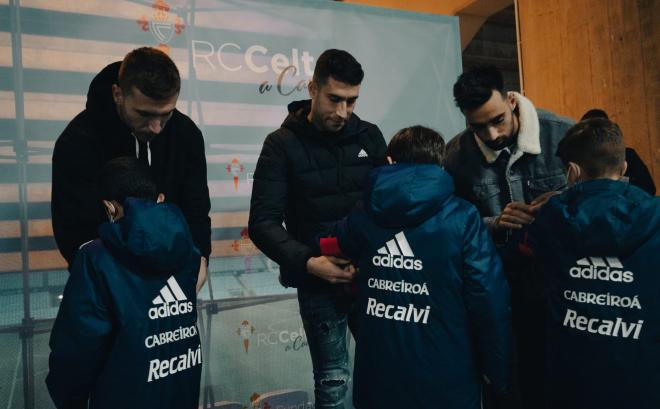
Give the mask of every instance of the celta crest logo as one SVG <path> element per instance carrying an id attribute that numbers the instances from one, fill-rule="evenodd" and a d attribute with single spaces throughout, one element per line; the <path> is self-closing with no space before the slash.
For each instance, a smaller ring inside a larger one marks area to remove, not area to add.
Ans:
<path id="1" fill-rule="evenodd" d="M 248 320 L 243 320 L 241 324 L 238 328 L 236 332 L 243 340 L 243 344 L 246 355 L 249 349 L 251 336 L 255 331 L 255 329 Z"/>
<path id="2" fill-rule="evenodd" d="M 231 247 L 235 252 L 239 252 L 243 248 L 250 248 L 254 247 L 249 237 L 249 232 L 247 227 L 244 227 L 240 233 L 241 238 L 233 240 Z"/>
<path id="3" fill-rule="evenodd" d="M 227 172 L 233 175 L 234 186 L 236 191 L 238 191 L 239 173 L 241 173 L 245 171 L 245 166 L 238 161 L 239 160 L 235 158 L 230 162 L 232 163 L 228 164 L 226 168 Z"/>
<path id="4" fill-rule="evenodd" d="M 252 255 L 249 251 L 254 248 L 254 244 L 252 242 L 249 237 L 249 232 L 247 227 L 245 227 L 240 231 L 241 238 L 232 241 L 231 247 L 234 252 L 239 252 L 244 251 L 244 265 L 246 273 L 250 273 L 252 264 Z"/>
<path id="5" fill-rule="evenodd" d="M 171 7 L 165 0 L 155 0 L 152 5 L 154 12 L 149 18 L 144 14 L 137 22 L 143 31 L 149 31 L 159 44 L 158 48 L 168 52 L 169 48 L 168 44 L 174 36 L 182 34 L 185 28 L 183 20 L 171 11 Z"/>
<path id="6" fill-rule="evenodd" d="M 404 232 L 400 232 L 395 235 L 394 239 L 389 240 L 385 245 L 377 250 L 377 255 L 373 256 L 372 261 L 373 265 L 379 267 L 400 268 L 408 270 L 415 270 L 419 271 L 423 269 L 423 264 L 421 260 L 414 258 L 414 254 L 405 236 Z"/>

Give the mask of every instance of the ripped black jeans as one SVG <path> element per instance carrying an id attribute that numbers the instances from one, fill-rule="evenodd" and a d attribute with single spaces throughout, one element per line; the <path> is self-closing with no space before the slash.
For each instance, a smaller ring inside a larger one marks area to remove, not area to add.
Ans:
<path id="1" fill-rule="evenodd" d="M 328 293 L 308 292 L 298 288 L 299 308 L 311 356 L 313 368 L 315 385 L 315 409 L 344 409 L 343 403 L 348 387 L 348 382 L 350 377 L 349 358 L 347 343 L 347 327 L 351 327 L 351 332 L 355 335 L 352 313 L 354 301 L 353 296 Z"/>

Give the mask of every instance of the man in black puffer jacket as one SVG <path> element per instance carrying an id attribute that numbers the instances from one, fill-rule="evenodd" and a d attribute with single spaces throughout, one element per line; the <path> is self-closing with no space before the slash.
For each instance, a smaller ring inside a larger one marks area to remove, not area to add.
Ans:
<path id="1" fill-rule="evenodd" d="M 339 267 L 349 261 L 332 257 L 320 256 L 308 245 L 315 236 L 346 215 L 360 198 L 368 172 L 373 168 L 384 163 L 386 147 L 382 134 L 376 126 L 360 119 L 357 115 L 352 115 L 364 74 L 360 65 L 349 53 L 339 50 L 326 50 L 318 59 L 309 89 L 311 100 L 294 102 L 289 105 L 289 114 L 280 129 L 267 136 L 255 170 L 249 221 L 249 236 L 257 247 L 280 265 L 280 279 L 283 285 L 298 288 L 299 305 L 314 368 L 316 408 L 342 408 L 349 373 L 346 340 L 348 313 L 352 306 L 352 297 L 344 292 L 344 284 L 352 282 L 354 269 Z"/>

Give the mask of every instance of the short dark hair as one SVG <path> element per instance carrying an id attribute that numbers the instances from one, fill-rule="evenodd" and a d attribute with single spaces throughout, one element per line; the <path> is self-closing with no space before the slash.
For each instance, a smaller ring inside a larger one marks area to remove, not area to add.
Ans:
<path id="1" fill-rule="evenodd" d="M 600 118 L 609 119 L 608 115 L 604 110 L 600 109 L 592 109 L 588 111 L 580 118 L 581 122 L 583 120 L 595 118 Z"/>
<path id="2" fill-rule="evenodd" d="M 328 49 L 320 55 L 316 63 L 313 76 L 313 81 L 320 87 L 326 84 L 330 76 L 337 81 L 353 86 L 360 85 L 364 77 L 364 73 L 360 63 L 349 53 L 343 50 L 333 49 Z"/>
<path id="3" fill-rule="evenodd" d="M 176 66 L 170 57 L 162 51 L 155 48 L 147 47 L 142 47 L 129 52 L 125 57 L 120 67 L 118 77 L 118 84 L 123 92 L 130 95 L 134 86 L 145 95 L 153 99 L 160 100 L 170 98 L 179 93 L 181 85 L 180 75 Z"/>
<path id="4" fill-rule="evenodd" d="M 566 135 L 560 142 L 558 146 L 557 155 L 567 167 L 569 162 L 573 162 L 579 165 L 590 179 L 598 178 L 622 169 L 625 161 L 625 147 L 621 131 L 617 124 L 605 118 L 594 118 L 578 122 L 568 130 Z"/>
<path id="5" fill-rule="evenodd" d="M 156 200 L 158 196 L 157 188 L 155 183 L 151 177 L 147 166 L 134 157 L 119 157 L 108 161 L 103 167 L 99 179 L 99 187 L 101 199 L 108 200 L 114 200 L 122 204 L 128 196 L 129 197 Z"/>
<path id="6" fill-rule="evenodd" d="M 387 155 L 391 157 L 394 162 L 401 163 L 409 163 L 432 164 L 442 165 L 445 152 L 445 143 L 441 134 L 432 129 L 419 125 L 403 128 L 393 136 L 387 147 Z"/>
<path id="7" fill-rule="evenodd" d="M 490 99 L 493 91 L 497 91 L 504 96 L 505 94 L 502 73 L 493 65 L 479 65 L 460 75 L 453 87 L 453 91 L 455 103 L 463 113 L 480 107 Z"/>

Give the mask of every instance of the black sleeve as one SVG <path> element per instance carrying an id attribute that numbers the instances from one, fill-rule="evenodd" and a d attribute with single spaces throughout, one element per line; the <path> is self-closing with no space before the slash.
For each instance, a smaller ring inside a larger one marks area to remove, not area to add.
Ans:
<path id="1" fill-rule="evenodd" d="M 288 159 L 281 141 L 275 133 L 268 136 L 265 141 L 258 161 L 254 175 L 249 218 L 249 237 L 258 248 L 267 256 L 283 267 L 282 272 L 300 275 L 306 273 L 306 263 L 308 259 L 316 254 L 311 247 L 295 239 L 282 225 L 286 209 L 288 188 L 287 171 L 287 165 Z M 288 277 L 284 277 L 284 281 L 291 282 Z"/>
<path id="2" fill-rule="evenodd" d="M 630 148 L 626 148 L 625 153 L 626 153 L 627 169 L 625 176 L 629 177 L 629 182 L 634 185 L 642 189 L 652 195 L 655 195 L 656 191 L 656 187 L 648 169 L 634 149 Z"/>
<path id="3" fill-rule="evenodd" d="M 387 164 L 386 158 L 387 152 L 387 145 L 384 138 L 382 133 L 377 126 L 373 126 L 371 132 L 371 137 L 374 142 L 374 159 L 373 161 L 374 167 L 381 166 Z"/>
<path id="4" fill-rule="evenodd" d="M 356 263 L 359 259 L 367 242 L 366 238 L 361 234 L 358 225 L 364 225 L 364 216 L 360 219 L 359 215 L 364 215 L 364 211 L 362 207 L 363 205 L 360 201 L 347 216 L 333 224 L 328 231 L 323 237 L 335 237 L 342 255 L 349 258 Z M 317 242 L 320 243 L 320 238 Z"/>
<path id="5" fill-rule="evenodd" d="M 97 180 L 99 166 L 91 148 L 75 142 L 70 133 L 78 131 L 74 128 L 68 127 L 56 142 L 52 160 L 52 176 L 51 215 L 54 235 L 59 251 L 71 266 L 75 254 L 81 244 L 98 237 L 97 228 L 105 216 L 100 200 L 97 185 Z M 74 138 L 78 141 L 82 141 L 87 138 Z"/>
<path id="6" fill-rule="evenodd" d="M 178 205 L 179 205 L 189 225 L 195 246 L 199 249 L 200 253 L 208 260 L 211 250 L 211 220 L 209 216 L 210 208 L 210 199 L 207 178 L 207 167 L 205 155 L 204 140 L 200 130 L 193 124 L 194 131 L 190 136 L 191 143 L 189 152 L 185 162 L 185 175 L 183 188 Z"/>

